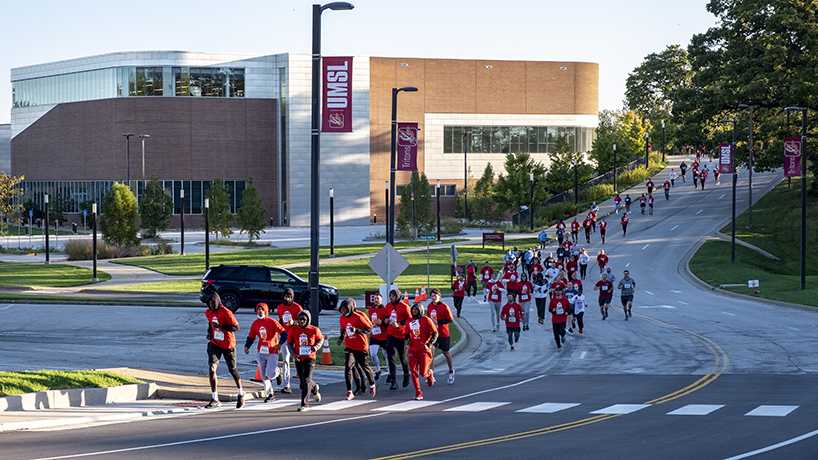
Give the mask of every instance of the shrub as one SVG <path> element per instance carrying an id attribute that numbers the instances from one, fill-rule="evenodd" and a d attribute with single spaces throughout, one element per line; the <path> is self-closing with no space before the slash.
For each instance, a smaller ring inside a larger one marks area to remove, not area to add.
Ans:
<path id="1" fill-rule="evenodd" d="M 151 248 L 150 253 L 152 255 L 164 255 L 173 253 L 171 244 L 167 242 L 158 242 L 155 247 Z"/>
<path id="2" fill-rule="evenodd" d="M 577 214 L 577 206 L 572 202 L 568 201 L 564 201 L 539 208 L 535 213 L 535 227 L 544 227 L 552 225 L 560 220 Z"/>
<path id="3" fill-rule="evenodd" d="M 461 233 L 463 229 L 463 225 L 461 221 L 451 218 L 446 218 L 441 220 L 441 233 L 449 235 L 455 234 L 456 235 Z"/>
<path id="4" fill-rule="evenodd" d="M 161 255 L 171 253 L 169 243 L 159 243 L 156 250 L 144 245 L 136 246 L 116 246 L 106 243 L 101 240 L 97 240 L 97 259 L 109 259 L 131 257 L 153 255 Z M 70 260 L 91 260 L 93 257 L 93 247 L 91 241 L 75 240 L 70 240 L 65 244 L 64 251 Z"/>
<path id="5" fill-rule="evenodd" d="M 613 184 L 600 184 L 587 188 L 580 193 L 580 201 L 595 201 L 599 200 L 604 197 L 614 195 Z"/>

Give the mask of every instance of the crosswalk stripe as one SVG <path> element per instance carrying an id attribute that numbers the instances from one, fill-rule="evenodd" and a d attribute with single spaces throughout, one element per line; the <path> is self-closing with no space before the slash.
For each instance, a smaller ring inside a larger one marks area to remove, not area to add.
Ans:
<path id="1" fill-rule="evenodd" d="M 518 410 L 515 412 L 534 413 L 553 413 L 580 405 L 580 403 L 545 403 Z"/>
<path id="2" fill-rule="evenodd" d="M 317 410 L 334 411 L 346 409 L 374 402 L 377 400 L 369 400 L 344 400 L 333 402 L 328 404 L 320 405 L 316 405 L 311 408 Z"/>
<path id="3" fill-rule="evenodd" d="M 412 400 L 377 408 L 371 410 L 376 411 L 409 411 L 430 406 L 441 403 L 441 401 Z"/>
<path id="4" fill-rule="evenodd" d="M 599 410 L 590 412 L 590 414 L 629 414 L 645 408 L 650 406 L 650 404 L 616 404 Z"/>
<path id="5" fill-rule="evenodd" d="M 745 414 L 747 416 L 773 416 L 782 417 L 787 415 L 800 406 L 771 405 L 762 405 Z"/>
<path id="6" fill-rule="evenodd" d="M 703 405 L 691 404 L 667 413 L 667 415 L 707 415 L 725 406 L 723 405 Z"/>
<path id="7" fill-rule="evenodd" d="M 479 412 L 491 409 L 505 405 L 510 404 L 509 402 L 476 402 L 443 410 L 445 411 L 466 412 Z"/>
<path id="8" fill-rule="evenodd" d="M 297 400 L 276 400 L 269 403 L 262 403 L 264 402 L 247 404 L 242 410 L 271 410 L 290 405 L 295 405 L 301 402 Z"/>

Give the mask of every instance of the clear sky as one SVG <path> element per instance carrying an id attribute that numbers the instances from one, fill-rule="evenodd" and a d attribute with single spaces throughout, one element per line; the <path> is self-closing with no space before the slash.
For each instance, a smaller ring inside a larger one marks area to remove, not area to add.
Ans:
<path id="1" fill-rule="evenodd" d="M 471 59 L 582 61 L 600 64 L 599 109 L 621 109 L 627 75 L 650 53 L 659 52 L 672 43 L 687 46 L 693 34 L 704 32 L 715 24 L 715 17 L 705 10 L 706 0 L 625 0 L 500 0 L 419 0 L 400 2 L 389 0 L 352 0 L 355 10 L 323 12 L 322 54 Z M 85 0 L 72 2 L 48 0 L 1 0 L 0 35 L 0 124 L 9 123 L 11 102 L 10 68 L 120 51 L 171 50 L 273 54 L 284 52 L 311 53 L 311 2 L 299 0 L 203 0 L 181 3 L 151 0 Z"/>

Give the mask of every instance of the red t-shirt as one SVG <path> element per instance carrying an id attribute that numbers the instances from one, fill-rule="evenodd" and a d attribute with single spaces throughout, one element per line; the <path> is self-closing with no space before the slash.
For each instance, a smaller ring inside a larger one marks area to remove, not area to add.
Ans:
<path id="1" fill-rule="evenodd" d="M 542 265 L 538 263 L 537 263 L 530 265 L 530 269 L 533 275 L 535 275 L 543 271 L 544 269 Z"/>
<path id="2" fill-rule="evenodd" d="M 570 303 L 567 298 L 563 297 L 559 298 L 553 297 L 549 304 L 549 310 L 552 314 L 552 323 L 564 323 L 567 321 L 567 317 L 570 307 Z"/>
<path id="3" fill-rule="evenodd" d="M 573 280 L 569 281 L 574 287 L 574 289 L 579 289 L 577 288 L 582 287 L 582 281 L 578 279 L 571 279 Z"/>
<path id="4" fill-rule="evenodd" d="M 652 195 L 651 197 L 649 197 L 648 201 L 648 205 L 652 207 L 654 204 L 654 199 Z"/>
<path id="5" fill-rule="evenodd" d="M 569 281 L 565 278 L 561 278 L 559 279 L 555 279 L 551 284 L 549 289 L 553 290 L 559 287 L 564 289 L 567 285 Z"/>
<path id="6" fill-rule="evenodd" d="M 491 281 L 487 284 L 487 288 L 489 292 L 488 299 L 491 302 L 502 302 L 502 294 L 501 290 L 502 286 L 501 282 L 497 281 Z"/>
<path id="7" fill-rule="evenodd" d="M 515 327 L 519 328 L 521 324 L 523 317 L 523 312 L 522 308 L 519 304 L 515 303 L 508 303 L 503 306 L 501 311 L 500 318 L 505 321 L 506 327 Z"/>
<path id="8" fill-rule="evenodd" d="M 397 305 L 394 305 L 390 302 L 386 304 L 386 316 L 390 318 L 390 323 L 388 327 L 388 335 L 399 338 L 404 338 L 402 327 L 400 323 L 410 318 L 410 306 L 401 300 Z"/>
<path id="9" fill-rule="evenodd" d="M 481 277 L 481 281 L 486 283 L 490 281 L 494 271 L 491 267 L 483 267 L 480 271 Z"/>
<path id="10" fill-rule="evenodd" d="M 467 281 L 477 281 L 475 267 L 471 265 L 467 265 Z"/>
<path id="11" fill-rule="evenodd" d="M 595 285 L 600 292 L 599 297 L 602 298 L 612 298 L 613 294 L 613 290 L 614 288 L 612 282 L 607 280 L 605 281 L 598 281 Z"/>
<path id="12" fill-rule="evenodd" d="M 323 342 L 324 338 L 319 328 L 315 326 L 309 325 L 305 329 L 295 324 L 288 333 L 288 343 L 293 344 L 294 353 L 300 360 L 316 359 L 316 353 L 313 349 L 314 346 L 319 345 Z"/>
<path id="13" fill-rule="evenodd" d="M 567 273 L 570 275 L 577 271 L 578 269 L 578 264 L 576 261 L 572 260 L 568 262 L 567 261 L 566 270 L 567 268 Z"/>
<path id="14" fill-rule="evenodd" d="M 506 281 L 506 289 L 509 290 L 516 290 L 518 285 L 517 278 L 516 274 L 512 274 Z"/>
<path id="15" fill-rule="evenodd" d="M 574 232 L 578 232 L 579 228 L 579 224 L 575 219 L 571 224 L 571 231 Z"/>
<path id="16" fill-rule="evenodd" d="M 453 297 L 464 297 L 465 295 L 465 289 L 466 283 L 463 281 L 459 280 L 455 280 L 451 286 L 451 288 L 453 291 Z"/>
<path id="17" fill-rule="evenodd" d="M 601 231 L 605 231 L 607 228 L 607 223 L 608 222 L 604 221 L 600 223 L 600 229 Z"/>
<path id="18" fill-rule="evenodd" d="M 562 244 L 562 246 L 565 250 L 566 252 L 570 252 L 570 250 L 573 245 L 569 240 L 565 240 Z"/>
<path id="19" fill-rule="evenodd" d="M 648 181 L 647 184 L 646 184 L 649 189 L 652 189 L 654 187 L 654 183 L 652 181 Z"/>
<path id="20" fill-rule="evenodd" d="M 671 186 L 671 184 L 667 181 L 663 184 L 663 187 L 665 190 L 669 190 Z"/>
<path id="21" fill-rule="evenodd" d="M 702 171 L 699 177 L 700 177 L 700 180 L 703 181 L 706 179 L 708 174 L 706 172 Z"/>
<path id="22" fill-rule="evenodd" d="M 210 341 L 215 345 L 224 349 L 230 349 L 236 347 L 235 335 L 233 331 L 226 331 L 216 328 L 220 325 L 237 325 L 239 324 L 232 312 L 225 307 L 220 307 L 217 311 L 213 311 L 208 308 L 205 313 L 208 321 L 213 327 L 213 337 Z"/>
<path id="23" fill-rule="evenodd" d="M 510 262 L 506 262 L 504 266 L 504 272 L 508 273 L 509 272 L 516 271 L 516 265 L 513 263 L 509 261 Z"/>
<path id="24" fill-rule="evenodd" d="M 597 260 L 599 267 L 603 267 L 608 263 L 609 259 L 607 255 L 605 254 L 601 254 L 597 256 Z"/>
<path id="25" fill-rule="evenodd" d="M 593 223 L 591 219 L 590 218 L 586 218 L 583 222 L 583 226 L 587 229 L 591 229 L 593 225 Z"/>
<path id="26" fill-rule="evenodd" d="M 557 270 L 560 270 L 565 271 L 565 263 L 563 262 L 556 262 L 554 265 Z"/>
<path id="27" fill-rule="evenodd" d="M 621 219 L 620 223 L 624 225 L 628 223 L 629 218 L 628 218 L 627 214 L 623 214 Z"/>
<path id="28" fill-rule="evenodd" d="M 252 325 L 248 337 L 251 338 L 260 338 L 256 350 L 262 353 L 272 353 L 274 348 L 279 342 L 279 334 L 285 330 L 278 321 L 269 317 L 262 319 L 256 319 Z"/>
<path id="29" fill-rule="evenodd" d="M 437 332 L 437 329 L 430 318 L 426 316 L 424 316 L 418 319 L 409 319 L 404 326 L 403 331 L 405 335 L 408 335 L 410 340 L 409 349 L 413 351 L 429 351 L 431 354 L 431 350 L 426 350 L 424 345 L 427 345 L 433 333 Z"/>
<path id="30" fill-rule="evenodd" d="M 388 315 L 386 309 L 383 305 L 382 305 L 368 309 L 368 314 L 372 323 L 373 323 L 372 330 L 369 338 L 383 341 L 387 339 L 387 327 L 386 322 L 382 323 Z"/>
<path id="31" fill-rule="evenodd" d="M 291 328 L 295 326 L 295 321 L 299 312 L 304 309 L 298 303 L 294 302 L 289 306 L 282 303 L 277 308 L 277 313 L 279 317 L 279 321 L 284 329 L 288 332 Z"/>
<path id="32" fill-rule="evenodd" d="M 368 351 L 369 345 L 368 335 L 355 333 L 352 329 L 367 329 L 372 327 L 372 323 L 368 316 L 364 313 L 359 311 L 354 311 L 349 317 L 342 315 L 340 318 L 340 325 L 342 330 L 346 330 L 344 341 L 345 348 L 358 351 Z"/>
<path id="33" fill-rule="evenodd" d="M 565 223 L 561 221 L 556 226 L 556 228 L 560 229 L 564 229 L 566 228 L 566 224 Z"/>
<path id="34" fill-rule="evenodd" d="M 453 316 L 449 307 L 449 306 L 441 301 L 437 304 L 429 303 L 427 307 L 428 315 L 433 321 L 433 322 L 443 320 L 453 320 Z M 445 324 L 437 324 L 437 327 L 440 337 L 450 337 L 449 328 L 449 323 Z"/>
<path id="35" fill-rule="evenodd" d="M 597 215 L 597 213 L 593 211 L 589 211 L 587 217 L 592 220 L 592 221 L 596 219 Z"/>
<path id="36" fill-rule="evenodd" d="M 644 205 L 646 202 L 646 197 L 642 196 L 641 198 L 640 196 L 640 205 L 644 206 Z"/>
<path id="37" fill-rule="evenodd" d="M 520 293 L 518 298 L 520 303 L 526 302 L 530 302 L 532 298 L 533 286 L 531 282 L 528 281 L 524 282 L 518 282 L 517 284 L 516 291 Z"/>

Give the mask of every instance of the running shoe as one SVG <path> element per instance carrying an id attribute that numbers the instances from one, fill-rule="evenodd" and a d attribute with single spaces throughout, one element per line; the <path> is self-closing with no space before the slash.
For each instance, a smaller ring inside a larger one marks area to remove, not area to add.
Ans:
<path id="1" fill-rule="evenodd" d="M 283 382 L 283 373 L 279 368 L 279 372 L 277 373 L 276 380 L 276 384 L 280 386 Z"/>
<path id="2" fill-rule="evenodd" d="M 273 392 L 272 392 L 265 398 L 264 403 L 266 403 L 271 402 L 275 400 L 275 396 Z"/>
<path id="3" fill-rule="evenodd" d="M 313 390 L 314 401 L 319 402 L 321 401 L 321 395 L 319 391 L 319 385 L 316 384 Z"/>
<path id="4" fill-rule="evenodd" d="M 514 351 L 515 350 L 513 345 L 511 345 L 511 347 L 510 351 Z"/>
<path id="5" fill-rule="evenodd" d="M 237 399 L 236 408 L 238 409 L 242 408 L 245 404 L 245 395 L 243 394 L 239 394 Z"/>
<path id="6" fill-rule="evenodd" d="M 564 335 L 560 338 L 562 339 L 562 343 L 565 343 L 565 337 Z"/>
<path id="7" fill-rule="evenodd" d="M 348 391 L 345 399 L 349 401 L 350 400 L 354 399 L 355 396 L 353 392 L 352 391 Z"/>
<path id="8" fill-rule="evenodd" d="M 573 333 L 573 329 L 572 328 L 568 328 L 568 331 L 569 333 Z"/>
<path id="9" fill-rule="evenodd" d="M 290 386 L 286 386 L 280 390 L 281 392 L 282 393 L 287 394 L 291 394 L 292 392 Z"/>
<path id="10" fill-rule="evenodd" d="M 398 385 L 394 382 L 392 382 L 389 388 L 391 390 L 396 390 L 398 389 Z"/>
<path id="11" fill-rule="evenodd" d="M 370 397 L 374 398 L 376 394 L 377 390 L 377 383 L 370 385 L 369 390 Z"/>
<path id="12" fill-rule="evenodd" d="M 435 381 L 434 373 L 430 372 L 430 376 L 428 377 L 427 378 L 427 385 L 428 387 L 432 387 L 434 385 Z"/>
<path id="13" fill-rule="evenodd" d="M 393 378 L 390 373 L 390 375 L 387 375 L 386 379 L 386 383 L 392 383 L 394 379 Z"/>
<path id="14" fill-rule="evenodd" d="M 629 317 L 632 317 L 632 311 L 629 310 Z"/>
<path id="15" fill-rule="evenodd" d="M 296 410 L 299 412 L 304 412 L 309 411 L 309 408 L 306 406 L 301 406 Z"/>
<path id="16" fill-rule="evenodd" d="M 628 316 L 626 312 L 625 316 L 625 320 L 628 321 Z"/>
<path id="17" fill-rule="evenodd" d="M 403 380 L 403 385 L 402 385 L 405 389 L 405 387 L 409 386 L 410 382 L 410 376 L 407 374 L 405 374 Z"/>
<path id="18" fill-rule="evenodd" d="M 544 320 L 543 319 L 539 319 L 538 322 L 540 324 L 544 324 Z"/>
<path id="19" fill-rule="evenodd" d="M 515 336 L 515 343 L 518 343 L 519 341 L 519 336 L 517 336 L 519 335 Z"/>
<path id="20" fill-rule="evenodd" d="M 583 329 L 579 329 L 579 333 L 582 334 L 583 334 Z"/>
<path id="21" fill-rule="evenodd" d="M 447 382 L 449 384 L 453 384 L 455 380 L 455 370 L 451 370 L 449 373 L 448 379 Z"/>
<path id="22" fill-rule="evenodd" d="M 221 406 L 221 404 L 219 401 L 212 399 L 211 400 L 205 407 L 207 409 L 213 408 L 217 408 Z"/>
<path id="23" fill-rule="evenodd" d="M 375 380 L 378 381 L 381 375 L 381 371 L 377 371 L 375 374 Z"/>
<path id="24" fill-rule="evenodd" d="M 415 400 L 421 400 L 423 399 L 423 395 L 422 391 L 418 391 L 415 396 L 414 399 Z"/>

